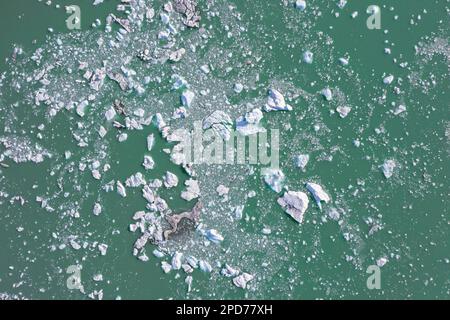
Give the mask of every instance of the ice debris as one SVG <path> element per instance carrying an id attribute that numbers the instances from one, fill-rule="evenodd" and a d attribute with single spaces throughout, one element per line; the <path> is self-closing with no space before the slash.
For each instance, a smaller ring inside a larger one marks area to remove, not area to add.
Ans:
<path id="1" fill-rule="evenodd" d="M 117 189 L 117 192 L 120 196 L 125 197 L 127 196 L 125 187 L 123 185 L 120 181 L 117 181 L 116 185 Z"/>
<path id="2" fill-rule="evenodd" d="M 303 54 L 303 61 L 308 64 L 312 64 L 313 60 L 313 53 L 310 51 L 305 51 Z"/>
<path id="3" fill-rule="evenodd" d="M 327 101 L 331 101 L 333 97 L 332 92 L 330 88 L 326 88 L 322 90 L 321 93 L 323 96 Z"/>
<path id="4" fill-rule="evenodd" d="M 295 3 L 295 8 L 301 11 L 304 11 L 306 8 L 306 1 L 304 0 L 297 0 Z"/>

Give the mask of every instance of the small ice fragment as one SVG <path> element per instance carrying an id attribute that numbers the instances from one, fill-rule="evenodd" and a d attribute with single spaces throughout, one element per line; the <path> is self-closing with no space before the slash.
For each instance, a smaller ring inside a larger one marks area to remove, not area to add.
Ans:
<path id="1" fill-rule="evenodd" d="M 181 97 L 181 101 L 183 106 L 187 107 L 191 107 L 193 101 L 195 96 L 194 92 L 193 92 L 189 90 L 185 90 L 182 94 Z"/>
<path id="2" fill-rule="evenodd" d="M 233 279 L 233 284 L 238 287 L 244 289 L 246 289 L 247 285 L 247 283 L 253 279 L 255 277 L 252 275 L 247 273 L 243 273 L 243 274 L 234 278 Z"/>
<path id="3" fill-rule="evenodd" d="M 393 174 L 396 167 L 396 162 L 393 160 L 385 160 L 385 162 L 380 167 L 384 175 L 387 179 L 391 177 Z"/>
<path id="4" fill-rule="evenodd" d="M 173 270 L 177 270 L 181 269 L 182 261 L 181 261 L 183 254 L 179 252 L 177 252 L 173 255 L 172 262 L 172 268 Z"/>
<path id="5" fill-rule="evenodd" d="M 346 106 L 340 106 L 336 108 L 336 110 L 339 114 L 341 118 L 345 118 L 350 113 L 351 109 L 350 107 Z"/>
<path id="6" fill-rule="evenodd" d="M 107 121 L 111 121 L 116 115 L 116 111 L 115 111 L 114 107 L 112 107 L 106 111 L 105 116 L 105 117 Z"/>
<path id="7" fill-rule="evenodd" d="M 310 158 L 308 154 L 300 154 L 294 158 L 295 165 L 299 168 L 303 170 L 305 170 L 305 168 L 308 163 Z"/>
<path id="8" fill-rule="evenodd" d="M 327 101 L 331 101 L 333 97 L 332 92 L 330 88 L 326 88 L 322 90 L 321 93 L 323 96 Z"/>
<path id="9" fill-rule="evenodd" d="M 147 138 L 147 147 L 148 151 L 151 151 L 153 148 L 155 143 L 155 139 L 154 134 L 150 134 Z"/>
<path id="10" fill-rule="evenodd" d="M 200 270 L 201 270 L 206 273 L 210 273 L 212 271 L 212 267 L 208 262 L 204 260 L 200 260 L 199 262 L 199 266 Z"/>
<path id="11" fill-rule="evenodd" d="M 278 193 L 282 190 L 285 177 L 283 173 L 280 169 L 267 169 L 264 174 L 264 180 L 267 185 L 274 191 Z"/>
<path id="12" fill-rule="evenodd" d="M 128 196 L 126 194 L 126 190 L 122 183 L 119 181 L 118 180 L 116 185 L 117 189 L 117 193 L 121 196 L 124 197 Z"/>
<path id="13" fill-rule="evenodd" d="M 277 200 L 278 204 L 283 208 L 283 210 L 299 223 L 302 223 L 304 219 L 304 214 L 308 208 L 309 200 L 306 194 L 302 192 L 288 191 L 281 197 Z"/>
<path id="14" fill-rule="evenodd" d="M 145 155 L 144 157 L 143 166 L 146 170 L 150 170 L 154 168 L 155 163 L 152 157 L 148 155 Z"/>
<path id="15" fill-rule="evenodd" d="M 377 259 L 376 263 L 379 268 L 380 266 L 380 268 L 384 266 L 388 261 L 389 260 L 385 257 L 380 257 L 382 258 Z"/>
<path id="16" fill-rule="evenodd" d="M 310 51 L 305 51 L 303 54 L 303 61 L 308 64 L 312 64 L 313 60 L 313 53 Z"/>
<path id="17" fill-rule="evenodd" d="M 107 133 L 106 129 L 102 126 L 101 125 L 98 132 L 100 137 L 103 138 L 105 137 Z"/>
<path id="18" fill-rule="evenodd" d="M 340 61 L 341 65 L 346 66 L 349 64 L 349 60 L 345 58 L 341 57 L 340 59 L 339 57 L 339 63 Z"/>
<path id="19" fill-rule="evenodd" d="M 172 270 L 172 266 L 168 263 L 166 261 L 162 261 L 161 263 L 161 267 L 166 274 L 170 272 Z"/>
<path id="20" fill-rule="evenodd" d="M 102 208 L 100 204 L 99 203 L 95 203 L 94 206 L 93 210 L 93 214 L 97 216 L 100 215 L 101 211 L 102 213 Z"/>
<path id="21" fill-rule="evenodd" d="M 383 79 L 383 83 L 388 85 L 392 83 L 394 79 L 394 76 L 392 75 L 390 75 L 388 76 Z"/>
<path id="22" fill-rule="evenodd" d="M 297 0 L 295 3 L 296 10 L 297 9 L 301 11 L 304 11 L 306 8 L 306 4 L 305 0 Z"/>
<path id="23" fill-rule="evenodd" d="M 203 65 L 200 67 L 201 71 L 205 73 L 205 74 L 209 74 L 210 73 L 210 69 L 208 65 L 204 64 L 206 65 Z"/>
<path id="24" fill-rule="evenodd" d="M 87 100 L 84 100 L 78 104 L 76 108 L 76 111 L 79 116 L 82 117 L 85 115 L 85 110 L 88 105 L 89 104 Z"/>
<path id="25" fill-rule="evenodd" d="M 108 245 L 104 244 L 99 244 L 98 246 L 98 250 L 99 250 L 101 255 L 104 256 L 106 255 L 108 247 Z"/>
<path id="26" fill-rule="evenodd" d="M 163 178 L 164 184 L 165 187 L 169 189 L 177 186 L 178 184 L 178 177 L 174 174 L 168 171 L 167 171 Z"/>
<path id="27" fill-rule="evenodd" d="M 119 142 L 123 142 L 127 140 L 128 138 L 128 134 L 126 133 L 121 133 L 120 135 L 119 133 L 118 140 Z"/>
<path id="28" fill-rule="evenodd" d="M 217 244 L 218 243 L 222 242 L 224 239 L 224 238 L 217 230 L 213 229 L 210 229 L 205 232 L 205 234 L 206 238 L 210 241 Z"/>
<path id="29" fill-rule="evenodd" d="M 235 83 L 234 87 L 234 91 L 237 93 L 241 93 L 243 90 L 243 85 L 240 83 Z"/>
<path id="30" fill-rule="evenodd" d="M 98 282 L 104 281 L 103 280 L 103 275 L 101 274 L 95 274 L 93 277 L 93 281 Z"/>
<path id="31" fill-rule="evenodd" d="M 219 196 L 224 196 L 228 194 L 229 192 L 229 188 L 227 188 L 227 187 L 223 185 L 219 185 L 216 189 L 216 193 L 217 192 Z"/>
<path id="32" fill-rule="evenodd" d="M 288 111 L 293 110 L 291 106 L 286 104 L 284 96 L 277 90 L 275 89 L 269 89 L 268 94 L 269 94 L 267 103 L 266 104 L 264 108 L 264 110 L 268 112 L 271 111 Z"/>
<path id="33" fill-rule="evenodd" d="M 308 182 L 307 184 L 306 182 L 306 187 L 310 193 L 311 193 L 320 209 L 322 209 L 321 202 L 322 201 L 326 202 L 327 204 L 330 200 L 330 199 L 329 195 L 325 192 L 321 186 L 315 183 L 312 183 Z"/>
<path id="34" fill-rule="evenodd" d="M 406 106 L 402 105 L 399 105 L 393 112 L 394 115 L 398 115 L 406 111 Z"/>

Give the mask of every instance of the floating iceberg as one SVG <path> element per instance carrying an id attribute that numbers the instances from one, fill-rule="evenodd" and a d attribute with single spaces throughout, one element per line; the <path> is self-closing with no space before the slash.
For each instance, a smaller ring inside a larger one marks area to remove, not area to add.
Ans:
<path id="1" fill-rule="evenodd" d="M 284 194 L 283 197 L 280 197 L 277 202 L 284 210 L 288 214 L 295 220 L 299 223 L 302 223 L 304 218 L 304 214 L 308 208 L 309 200 L 306 194 L 302 192 L 289 191 Z"/>

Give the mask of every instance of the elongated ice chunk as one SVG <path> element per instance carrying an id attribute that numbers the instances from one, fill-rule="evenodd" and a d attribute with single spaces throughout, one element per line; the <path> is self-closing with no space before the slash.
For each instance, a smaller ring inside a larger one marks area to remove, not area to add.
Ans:
<path id="1" fill-rule="evenodd" d="M 322 201 L 326 202 L 327 204 L 330 200 L 330 199 L 329 195 L 325 192 L 321 186 L 315 183 L 311 183 L 309 181 L 306 185 L 306 187 L 310 193 L 311 193 L 320 209 L 322 209 L 321 202 Z"/>

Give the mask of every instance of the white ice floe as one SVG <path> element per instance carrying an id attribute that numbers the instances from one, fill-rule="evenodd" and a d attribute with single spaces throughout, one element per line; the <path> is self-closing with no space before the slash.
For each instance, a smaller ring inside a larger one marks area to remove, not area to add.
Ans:
<path id="1" fill-rule="evenodd" d="M 123 142 L 127 140 L 128 138 L 128 134 L 126 133 L 122 133 L 118 135 L 118 140 L 119 142 Z"/>
<path id="2" fill-rule="evenodd" d="M 155 138 L 154 134 L 150 134 L 149 136 L 148 134 L 147 141 L 147 147 L 148 151 L 152 151 L 153 148 L 155 143 Z"/>
<path id="3" fill-rule="evenodd" d="M 250 274 L 246 273 L 244 273 L 234 278 L 233 279 L 233 284 L 238 287 L 244 289 L 246 289 L 247 285 L 247 283 L 253 279 L 254 279 L 254 276 Z"/>
<path id="4" fill-rule="evenodd" d="M 259 109 L 253 109 L 252 111 L 248 112 L 243 116 L 239 117 L 236 121 L 236 129 L 240 134 L 245 136 L 254 134 L 265 131 L 265 129 L 260 126 L 260 122 L 263 118 L 263 114 L 261 110 Z"/>
<path id="5" fill-rule="evenodd" d="M 322 90 L 321 93 L 323 96 L 327 101 L 331 101 L 333 97 L 333 96 L 332 92 L 330 88 L 326 88 Z"/>
<path id="6" fill-rule="evenodd" d="M 394 115 L 398 115 L 406 111 L 406 106 L 402 105 L 399 105 L 397 108 L 392 111 Z"/>
<path id="7" fill-rule="evenodd" d="M 168 171 L 167 171 L 163 178 L 164 184 L 165 187 L 169 189 L 177 186 L 179 181 L 177 176 L 174 174 Z"/>
<path id="8" fill-rule="evenodd" d="M 313 53 L 310 51 L 305 51 L 303 54 L 303 61 L 308 64 L 312 64 L 313 60 Z"/>
<path id="9" fill-rule="evenodd" d="M 111 121 L 116 116 L 116 112 L 114 108 L 115 107 L 112 107 L 108 109 L 105 114 L 105 117 L 107 121 Z"/>
<path id="10" fill-rule="evenodd" d="M 351 109 L 350 107 L 346 106 L 340 106 L 336 108 L 336 110 L 339 114 L 341 118 L 345 118 L 350 113 Z"/>
<path id="11" fill-rule="evenodd" d="M 278 193 L 282 190 L 285 177 L 283 173 L 280 169 L 266 169 L 264 173 L 264 180 L 267 185 L 274 191 Z"/>
<path id="12" fill-rule="evenodd" d="M 301 11 L 304 11 L 306 8 L 306 1 L 304 0 L 297 0 L 295 3 L 295 8 Z"/>
<path id="13" fill-rule="evenodd" d="M 284 96 L 277 90 L 272 88 L 268 90 L 269 97 L 268 95 L 268 100 L 264 108 L 264 110 L 268 112 L 271 111 L 289 111 L 293 109 L 290 105 L 286 104 Z"/>
<path id="14" fill-rule="evenodd" d="M 106 255 L 108 247 L 108 245 L 104 244 L 99 244 L 98 246 L 98 250 L 99 250 L 101 255 L 104 256 Z"/>
<path id="15" fill-rule="evenodd" d="M 322 209 L 321 202 L 322 201 L 326 202 L 327 204 L 330 200 L 330 199 L 329 195 L 325 192 L 321 186 L 315 183 L 312 183 L 308 182 L 307 184 L 306 182 L 306 187 L 310 193 L 311 193 L 320 209 Z"/>
<path id="16" fill-rule="evenodd" d="M 182 261 L 182 257 L 183 257 L 182 253 L 176 251 L 172 258 L 172 268 L 173 270 L 177 270 L 181 269 Z"/>
<path id="17" fill-rule="evenodd" d="M 166 261 L 162 261 L 161 263 L 161 267 L 165 274 L 166 272 L 166 274 L 169 273 L 172 269 L 172 268 L 171 264 L 167 263 Z"/>
<path id="18" fill-rule="evenodd" d="M 116 184 L 117 192 L 120 196 L 125 197 L 127 196 L 125 186 L 124 188 L 123 184 L 119 181 L 118 180 Z"/>
<path id="19" fill-rule="evenodd" d="M 384 266 L 388 261 L 389 260 L 385 257 L 380 257 L 382 258 L 377 259 L 376 263 L 379 268 L 380 266 L 380 268 Z"/>
<path id="20" fill-rule="evenodd" d="M 86 114 L 85 113 L 86 108 L 88 105 L 89 104 L 87 100 L 84 100 L 78 104 L 76 108 L 76 111 L 79 116 L 82 117 Z"/>
<path id="21" fill-rule="evenodd" d="M 241 83 L 235 83 L 233 90 L 237 93 L 241 93 L 242 92 L 244 87 L 243 86 Z"/>
<path id="22" fill-rule="evenodd" d="M 217 244 L 218 243 L 222 242 L 224 239 L 224 238 L 217 230 L 213 229 L 208 229 L 210 230 L 206 230 L 204 234 L 207 239 L 212 242 Z"/>
<path id="23" fill-rule="evenodd" d="M 185 191 L 182 192 L 181 197 L 187 201 L 190 201 L 200 196 L 200 187 L 199 189 L 198 181 L 191 179 L 190 179 L 185 182 L 186 187 L 187 187 Z"/>
<path id="24" fill-rule="evenodd" d="M 301 154 L 294 157 L 294 162 L 297 167 L 303 170 L 305 170 L 306 166 L 308 163 L 310 158 L 308 154 Z"/>
<path id="25" fill-rule="evenodd" d="M 349 64 L 349 60 L 346 58 L 341 57 L 340 59 L 339 57 L 339 61 L 341 65 L 346 66 Z"/>
<path id="26" fill-rule="evenodd" d="M 93 214 L 97 216 L 100 215 L 101 211 L 102 213 L 102 208 L 100 204 L 99 203 L 95 203 L 93 209 Z"/>
<path id="27" fill-rule="evenodd" d="M 389 85 L 387 84 L 391 84 L 393 82 L 394 78 L 394 76 L 392 75 L 388 75 L 390 76 L 386 76 L 383 80 L 383 83 Z"/>
<path id="28" fill-rule="evenodd" d="M 231 136 L 232 125 L 233 123 L 229 115 L 224 112 L 220 110 L 217 110 L 203 120 L 203 130 L 211 128 L 218 134 L 223 138 L 221 139 L 228 141 Z"/>
<path id="29" fill-rule="evenodd" d="M 155 163 L 152 157 L 148 155 L 145 155 L 144 157 L 143 166 L 146 170 L 150 170 L 154 168 Z"/>
<path id="30" fill-rule="evenodd" d="M 188 107 L 188 108 L 191 107 L 193 101 L 195 96 L 194 92 L 193 92 L 190 90 L 186 90 L 182 93 L 181 97 L 181 101 L 183 106 Z"/>
<path id="31" fill-rule="evenodd" d="M 391 177 L 393 174 L 396 167 L 396 162 L 393 160 L 385 160 L 385 161 L 380 167 L 384 175 L 387 179 Z"/>
<path id="32" fill-rule="evenodd" d="M 279 205 L 283 208 L 283 210 L 299 223 L 302 223 L 304 219 L 304 215 L 308 207 L 309 200 L 306 194 L 302 192 L 288 191 L 281 197 L 277 201 Z"/>

